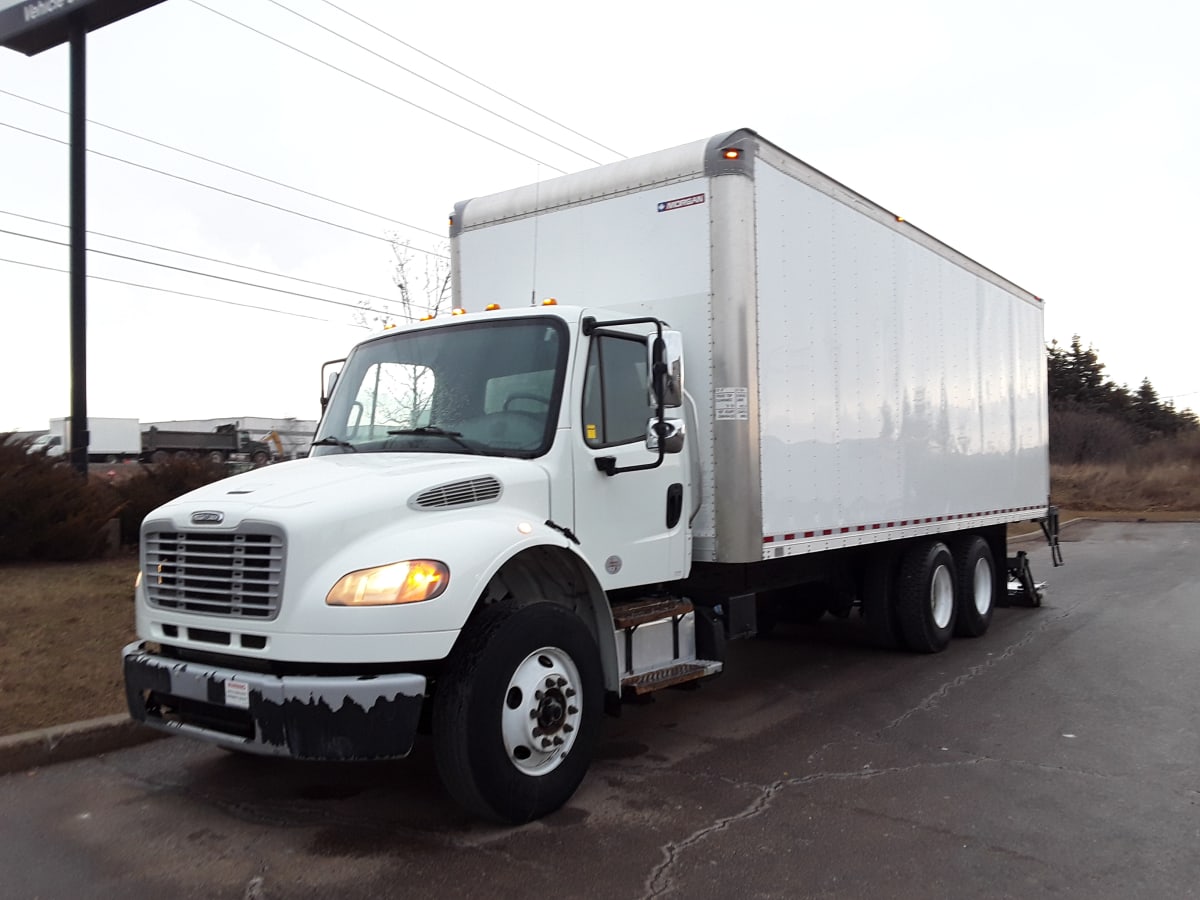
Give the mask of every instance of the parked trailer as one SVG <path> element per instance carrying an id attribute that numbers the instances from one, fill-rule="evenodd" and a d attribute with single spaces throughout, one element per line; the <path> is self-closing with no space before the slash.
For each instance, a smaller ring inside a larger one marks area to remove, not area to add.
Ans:
<path id="1" fill-rule="evenodd" d="M 137 625 L 141 641 L 125 649 L 125 677 L 130 713 L 147 724 L 251 752 L 325 760 L 404 757 L 418 728 L 428 727 L 448 793 L 481 816 L 504 822 L 528 821 L 565 804 L 586 773 L 605 709 L 616 712 L 622 699 L 709 677 L 724 668 L 726 643 L 786 618 L 857 614 L 881 641 L 924 653 L 942 650 L 953 635 L 982 636 L 1006 590 L 1007 524 L 1033 518 L 1055 534 L 1048 497 L 1047 408 L 1041 300 L 746 130 L 456 205 L 450 235 L 457 314 L 397 329 L 359 343 L 340 367 L 310 457 L 268 474 L 251 472 L 192 493 L 153 512 L 143 523 Z M 1017 566 L 1031 604 L 1040 598 L 1023 562 Z"/>

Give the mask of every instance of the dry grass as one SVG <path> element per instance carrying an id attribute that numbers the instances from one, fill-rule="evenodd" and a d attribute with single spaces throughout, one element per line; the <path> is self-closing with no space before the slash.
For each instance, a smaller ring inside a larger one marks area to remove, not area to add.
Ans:
<path id="1" fill-rule="evenodd" d="M 134 638 L 132 590 L 138 564 L 132 554 L 113 559 L 82 563 L 31 563 L 0 566 L 0 689 L 0 736 L 124 711 L 120 649 Z"/>
<path id="2" fill-rule="evenodd" d="M 1185 459 L 1142 464 L 1096 464 L 1056 465 L 1052 467 L 1052 498 L 1058 506 L 1084 510 L 1150 513 L 1168 511 L 1200 512 L 1200 464 Z"/>

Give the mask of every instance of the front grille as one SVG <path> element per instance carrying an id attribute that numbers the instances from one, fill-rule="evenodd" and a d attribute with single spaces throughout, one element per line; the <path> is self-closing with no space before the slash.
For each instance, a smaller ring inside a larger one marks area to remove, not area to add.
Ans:
<path id="1" fill-rule="evenodd" d="M 492 502 L 498 499 L 501 493 L 501 483 L 491 475 L 478 478 L 445 484 L 427 489 L 416 495 L 410 502 L 410 506 L 417 509 L 444 508 Z"/>
<path id="2" fill-rule="evenodd" d="M 158 608 L 201 614 L 263 620 L 273 620 L 279 612 L 284 564 L 284 543 L 281 535 L 256 533 L 152 532 L 144 536 L 145 566 L 143 580 L 150 604 Z"/>

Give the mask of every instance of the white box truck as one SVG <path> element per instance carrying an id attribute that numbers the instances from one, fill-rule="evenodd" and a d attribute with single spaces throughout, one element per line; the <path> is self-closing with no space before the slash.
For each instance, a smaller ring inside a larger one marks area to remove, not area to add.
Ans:
<path id="1" fill-rule="evenodd" d="M 370 337 L 339 362 L 310 458 L 211 484 L 152 512 L 142 526 L 136 642 L 124 651 L 128 708 L 142 722 L 245 751 L 328 761 L 401 757 L 427 729 L 448 793 L 479 815 L 508 823 L 531 820 L 563 805 L 584 777 L 603 717 L 627 697 L 706 678 L 723 669 L 726 643 L 783 619 L 856 614 L 883 641 L 933 653 L 956 635 L 981 636 L 1007 590 L 1007 523 L 1039 519 L 1055 535 L 1048 496 L 1047 403 L 1040 300 L 748 131 L 744 130 L 457 205 L 451 226 L 455 313 Z M 1039 599 L 1025 566 L 1017 566 L 1032 604 Z"/>
<path id="2" fill-rule="evenodd" d="M 141 452 L 141 438 L 138 418 L 92 417 L 87 418 L 88 430 L 88 440 L 87 457 L 89 462 L 114 462 L 138 458 Z M 48 433 L 37 440 L 32 447 L 45 450 L 47 455 L 70 457 L 71 449 L 71 417 L 50 418 Z"/>

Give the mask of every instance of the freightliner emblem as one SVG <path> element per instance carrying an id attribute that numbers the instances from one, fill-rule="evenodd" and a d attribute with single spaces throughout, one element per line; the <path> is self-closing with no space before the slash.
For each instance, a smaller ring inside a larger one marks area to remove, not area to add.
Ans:
<path id="1" fill-rule="evenodd" d="M 216 511 L 199 511 L 192 514 L 191 519 L 191 524 L 220 524 L 224 518 L 223 513 Z"/>

